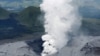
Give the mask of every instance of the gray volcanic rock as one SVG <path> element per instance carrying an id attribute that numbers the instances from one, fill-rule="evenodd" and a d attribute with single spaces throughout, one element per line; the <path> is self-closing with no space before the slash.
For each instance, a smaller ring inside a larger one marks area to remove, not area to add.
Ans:
<path id="1" fill-rule="evenodd" d="M 14 42 L 16 43 L 11 43 L 0 45 L 0 56 L 39 56 L 37 55 L 36 55 L 28 45 L 24 42 Z"/>
<path id="2" fill-rule="evenodd" d="M 43 42 L 41 38 L 36 39 L 31 41 L 26 41 L 27 45 L 31 47 L 34 52 L 39 55 L 40 55 L 43 49 L 42 45 L 43 43 Z"/>
<path id="3" fill-rule="evenodd" d="M 96 40 L 91 41 L 87 43 L 86 44 L 80 51 L 86 55 L 87 56 L 100 56 L 100 39 L 96 39 Z"/>

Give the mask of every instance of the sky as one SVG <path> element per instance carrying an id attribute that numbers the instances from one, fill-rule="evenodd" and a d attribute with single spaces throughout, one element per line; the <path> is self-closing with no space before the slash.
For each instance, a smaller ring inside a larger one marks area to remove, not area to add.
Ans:
<path id="1" fill-rule="evenodd" d="M 9 10 L 10 10 L 16 9 L 25 8 L 29 6 L 37 6 L 35 7 L 39 6 L 39 4 L 43 1 L 41 0 L 0 0 L 0 6 L 5 8 Z M 100 8 L 99 6 L 100 4 L 100 0 L 76 0 L 77 4 L 80 6 L 93 6 L 97 8 Z"/>
<path id="2" fill-rule="evenodd" d="M 10 10 L 16 9 L 25 8 L 29 6 L 39 6 L 39 5 L 41 2 L 41 0 L 0 0 L 0 6 L 9 10 Z"/>
<path id="3" fill-rule="evenodd" d="M 5 7 L 21 7 L 19 6 L 23 7 L 34 6 L 35 5 L 36 6 L 40 6 L 38 5 L 42 2 L 39 2 L 43 0 L 0 0 L 0 6 Z M 99 4 L 100 6 L 100 0 L 75 0 L 79 3 L 77 4 L 86 5 L 88 4 L 89 5 L 94 5 L 95 3 L 95 5 Z"/>

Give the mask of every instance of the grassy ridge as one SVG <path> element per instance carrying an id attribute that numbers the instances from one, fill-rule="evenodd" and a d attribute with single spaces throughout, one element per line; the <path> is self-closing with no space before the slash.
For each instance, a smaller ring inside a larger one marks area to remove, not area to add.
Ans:
<path id="1" fill-rule="evenodd" d="M 87 32 L 87 34 L 95 36 L 99 36 L 98 35 L 100 36 L 100 19 L 83 19 L 81 29 L 86 32 Z"/>
<path id="2" fill-rule="evenodd" d="M 8 18 L 8 17 L 10 13 L 11 12 L 9 12 L 6 10 L 0 7 L 0 19 L 4 19 Z"/>
<path id="3" fill-rule="evenodd" d="M 43 31 L 43 27 L 40 23 L 38 19 L 38 17 L 41 13 L 40 8 L 39 7 L 35 7 L 31 6 L 18 13 L 19 15 L 17 19 L 19 22 L 20 20 L 20 23 L 26 26 L 34 32 L 39 31 Z"/>
<path id="4" fill-rule="evenodd" d="M 27 25 L 25 26 L 29 26 L 29 27 L 36 24 L 38 15 L 42 14 L 41 13 L 39 8 L 35 7 L 29 7 L 23 10 L 24 11 L 19 12 L 19 15 L 18 20 L 22 22 L 20 23 Z M 32 24 L 33 25 L 31 25 L 31 24 Z"/>
<path id="5" fill-rule="evenodd" d="M 40 8 L 31 6 L 27 8 L 26 8 L 20 12 L 16 13 L 18 14 L 17 19 L 20 23 L 20 24 L 24 25 L 34 32 L 41 32 L 42 31 L 43 33 L 44 30 L 43 25 L 39 22 L 38 17 L 41 13 Z M 95 36 L 100 35 L 100 19 L 95 19 L 89 18 L 91 19 L 87 18 L 89 19 L 85 18 L 82 20 L 82 23 L 81 30 L 87 32 L 87 34 L 92 35 L 97 35 Z M 0 9 L 0 12 L 3 11 L 0 15 L 0 18 L 2 16 L 7 17 L 5 16 L 9 14 L 10 13 L 4 10 Z M 43 19 L 42 17 L 41 19 Z"/>

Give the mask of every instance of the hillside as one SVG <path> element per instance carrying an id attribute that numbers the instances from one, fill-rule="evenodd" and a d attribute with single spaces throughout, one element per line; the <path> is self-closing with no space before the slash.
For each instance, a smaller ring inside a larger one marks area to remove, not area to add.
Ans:
<path id="1" fill-rule="evenodd" d="M 31 35 L 32 33 L 43 32 L 43 26 L 39 24 L 41 23 L 37 23 L 39 22 L 37 19 L 37 18 L 40 13 L 39 11 L 41 11 L 37 8 L 33 7 L 29 7 L 27 8 L 22 11 L 18 13 L 13 12 L 15 13 L 11 13 L 7 16 L 3 16 L 6 18 L 1 18 L 4 20 L 0 20 L 0 40 L 9 39 L 22 38 L 22 37 L 27 35 Z M 6 11 L 6 10 L 2 12 L 1 15 L 4 13 L 5 15 Z M 24 38 L 26 38 L 25 36 Z"/>
<path id="2" fill-rule="evenodd" d="M 9 12 L 6 10 L 0 7 L 0 19 L 7 19 L 10 13 L 11 12 Z"/>
<path id="3" fill-rule="evenodd" d="M 20 12 L 16 13 L 11 13 L 9 14 L 9 12 L 7 14 L 7 12 L 5 9 L 0 15 L 3 15 L 3 12 L 5 16 L 5 13 L 6 13 L 7 16 L 8 14 L 10 15 L 8 16 L 10 17 L 4 16 L 6 18 L 2 18 L 6 20 L 0 20 L 0 33 L 1 39 L 2 39 L 17 38 L 15 37 L 21 36 L 25 34 L 28 35 L 26 34 L 30 34 L 30 32 L 33 33 L 38 33 L 42 32 L 43 34 L 44 30 L 43 25 L 40 23 L 40 20 L 44 19 L 42 18 L 38 19 L 39 15 L 41 14 L 40 9 L 41 8 L 35 7 L 29 6 L 31 7 L 26 8 Z M 89 18 L 90 19 L 84 18 L 82 22 L 81 31 L 85 33 L 86 34 L 96 36 L 100 36 L 99 32 L 100 34 L 100 19 L 97 19 L 93 18 L 95 19 Z M 1 9 L 0 11 L 2 11 Z"/>
<path id="4" fill-rule="evenodd" d="M 33 6 L 30 6 L 30 7 L 26 8 L 20 12 L 19 12 L 19 15 L 17 19 L 18 21 L 20 21 L 21 24 L 27 26 L 29 29 L 32 29 L 33 31 L 36 31 L 39 30 L 39 31 L 43 31 L 42 27 L 43 28 L 42 25 L 40 24 L 40 21 L 38 20 L 38 16 L 41 14 L 39 7 L 33 7 Z M 40 29 L 41 28 L 41 29 Z M 41 29 L 42 29 L 42 30 Z"/>
<path id="5" fill-rule="evenodd" d="M 82 6 L 84 7 L 79 7 L 79 11 L 82 16 L 82 17 L 87 18 L 95 18 L 100 19 L 100 9 L 96 8 L 92 6 Z"/>
<path id="6" fill-rule="evenodd" d="M 96 36 L 100 36 L 100 19 L 83 19 L 81 28 L 83 32 L 84 31 L 86 34 Z"/>
<path id="7" fill-rule="evenodd" d="M 22 24 L 29 26 L 33 26 L 30 24 L 34 24 L 35 25 L 36 24 L 38 15 L 42 14 L 41 13 L 39 8 L 38 7 L 34 7 L 30 6 L 30 7 L 24 9 L 23 11 L 19 12 L 19 16 L 18 19 L 21 23 Z"/>
<path id="8" fill-rule="evenodd" d="M 21 24 L 26 25 L 29 29 L 31 29 L 32 31 L 34 31 L 34 32 L 38 32 L 38 31 L 41 32 L 41 31 L 44 31 L 43 25 L 39 22 L 38 17 L 42 13 L 40 12 L 40 8 L 37 8 L 37 7 L 32 7 L 31 5 L 30 7 L 27 8 L 20 12 L 19 14 L 19 17 L 18 20 L 20 21 Z M 97 36 L 100 35 L 99 33 L 100 33 L 100 19 L 97 19 L 99 16 L 97 17 L 97 13 L 96 16 L 95 15 L 92 18 L 91 15 L 88 16 L 85 16 L 83 15 L 82 26 L 81 27 L 82 32 L 84 32 L 89 35 Z M 99 12 L 98 12 L 98 15 L 99 15 Z M 41 19 L 43 19 L 42 17 Z M 85 12 L 84 12 L 85 13 Z M 95 18 L 96 17 L 96 18 Z"/>

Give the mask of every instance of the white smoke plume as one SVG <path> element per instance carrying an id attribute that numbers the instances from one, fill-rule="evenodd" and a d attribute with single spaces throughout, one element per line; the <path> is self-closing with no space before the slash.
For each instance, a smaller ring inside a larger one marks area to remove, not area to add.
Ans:
<path id="1" fill-rule="evenodd" d="M 69 39 L 68 36 L 69 38 L 68 34 L 71 32 L 74 32 L 76 29 L 77 31 L 77 29 L 81 23 L 80 22 L 80 18 L 77 17 L 77 12 L 76 14 L 77 10 L 77 7 L 73 6 L 75 5 L 72 5 L 73 0 L 43 0 L 43 3 L 40 5 L 41 9 L 45 14 L 44 19 L 45 17 L 45 23 L 44 25 L 46 34 L 42 36 L 42 40 L 44 41 L 43 47 L 44 47 L 43 53 L 42 51 L 41 56 L 47 56 L 52 55 L 56 53 L 60 50 L 66 45 L 67 45 L 67 43 Z"/>

